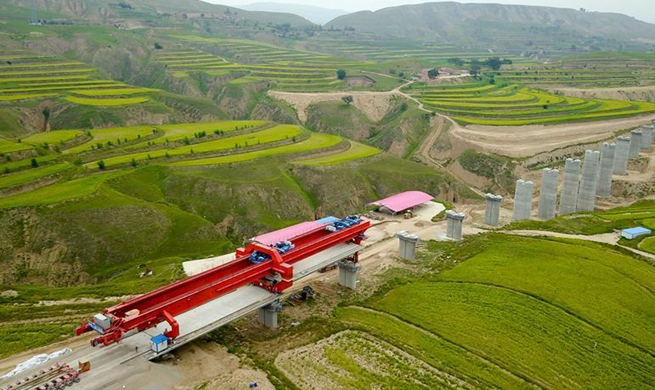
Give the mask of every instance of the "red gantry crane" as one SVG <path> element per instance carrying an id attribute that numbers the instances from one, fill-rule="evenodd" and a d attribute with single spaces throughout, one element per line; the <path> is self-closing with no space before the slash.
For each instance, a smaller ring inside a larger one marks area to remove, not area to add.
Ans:
<path id="1" fill-rule="evenodd" d="M 88 321 L 84 321 L 76 330 L 77 335 L 94 330 L 101 335 L 91 341 L 92 346 L 107 345 L 118 342 L 127 332 L 147 330 L 166 320 L 171 328 L 162 334 L 170 340 L 175 339 L 180 333 L 176 316 L 249 284 L 255 285 L 277 294 L 281 293 L 293 284 L 293 264 L 337 245 L 348 243 L 358 244 L 365 238 L 364 233 L 370 226 L 370 222 L 355 216 L 348 216 L 285 241 L 269 246 L 254 242 L 236 250 L 236 259 L 196 275 L 106 309 Z M 357 263 L 357 253 L 351 258 Z"/>

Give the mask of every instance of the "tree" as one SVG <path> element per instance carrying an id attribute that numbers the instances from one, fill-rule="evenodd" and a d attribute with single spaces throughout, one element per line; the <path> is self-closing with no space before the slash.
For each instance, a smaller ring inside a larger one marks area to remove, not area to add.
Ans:
<path id="1" fill-rule="evenodd" d="M 479 63 L 475 62 L 473 62 L 472 61 L 471 66 L 469 71 L 472 76 L 477 76 L 479 73 L 481 67 L 480 67 Z"/>
<path id="2" fill-rule="evenodd" d="M 131 166 L 133 167 L 137 167 L 137 165 L 138 165 L 136 160 L 134 159 L 136 158 L 132 158 L 131 162 Z"/>
<path id="3" fill-rule="evenodd" d="M 37 162 L 36 158 L 32 158 L 31 161 L 31 165 L 33 168 L 37 168 L 39 165 L 38 160 Z"/>
<path id="4" fill-rule="evenodd" d="M 429 78 L 432 79 L 436 78 L 438 75 L 438 70 L 435 68 L 433 68 L 427 71 L 429 72 L 427 73 Z"/>
<path id="5" fill-rule="evenodd" d="M 497 57 L 491 57 L 493 58 L 489 58 L 483 63 L 487 66 L 494 70 L 499 70 L 502 64 L 502 61 Z"/>
<path id="6" fill-rule="evenodd" d="M 354 100 L 352 95 L 347 95 L 342 97 L 342 101 L 343 101 L 348 105 L 350 105 Z"/>
<path id="7" fill-rule="evenodd" d="M 337 78 L 340 80 L 344 80 L 346 77 L 346 71 L 342 69 L 338 69 L 340 70 L 337 70 Z"/>
<path id="8" fill-rule="evenodd" d="M 155 42 L 157 43 L 154 43 L 154 47 L 156 50 L 160 50 L 164 48 L 163 47 L 160 43 Z"/>
<path id="9" fill-rule="evenodd" d="M 104 161 L 103 160 L 99 160 L 97 164 L 99 169 L 101 170 L 105 170 L 106 166 Z"/>

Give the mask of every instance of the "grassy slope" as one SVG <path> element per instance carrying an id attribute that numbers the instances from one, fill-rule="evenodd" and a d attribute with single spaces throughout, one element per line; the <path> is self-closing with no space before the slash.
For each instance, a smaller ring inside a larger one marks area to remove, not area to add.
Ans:
<path id="1" fill-rule="evenodd" d="M 405 351 L 436 369 L 447 373 L 468 385 L 476 387 L 518 389 L 538 387 L 563 389 L 570 388 L 602 389 L 609 388 L 653 388 L 655 335 L 653 331 L 655 299 L 655 272 L 651 265 L 601 245 L 576 241 L 538 239 L 496 234 L 470 237 L 459 246 L 447 243 L 429 243 L 427 252 L 420 254 L 416 276 L 390 283 L 363 304 L 368 308 L 350 306 L 336 310 L 337 330 L 344 327 L 366 332 Z M 381 369 L 372 367 L 354 368 L 345 364 L 340 367 L 355 378 L 366 378 Z M 319 372 L 327 381 L 335 379 L 332 371 Z"/>

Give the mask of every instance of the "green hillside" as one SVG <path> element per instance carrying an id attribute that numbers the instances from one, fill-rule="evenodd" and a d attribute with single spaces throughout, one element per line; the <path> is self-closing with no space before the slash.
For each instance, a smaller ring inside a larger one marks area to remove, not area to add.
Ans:
<path id="1" fill-rule="evenodd" d="M 477 47 L 508 48 L 525 51 L 547 49 L 569 49 L 572 44 L 579 47 L 618 48 L 622 45 L 637 45 L 634 41 L 655 36 L 655 25 L 639 21 L 626 15 L 595 12 L 584 12 L 571 9 L 517 5 L 489 4 L 465 4 L 454 2 L 434 2 L 428 3 L 384 8 L 374 12 L 368 11 L 361 11 L 338 17 L 326 24 L 340 29 L 349 28 L 360 34 L 388 38 L 443 42 L 451 44 L 465 44 Z"/>
<path id="2" fill-rule="evenodd" d="M 28 7 L 45 10 L 46 12 L 79 19 L 98 21 L 109 21 L 113 19 L 121 19 L 130 18 L 134 19 L 155 20 L 162 17 L 187 15 L 192 18 L 199 17 L 202 13 L 206 18 L 231 17 L 237 20 L 246 20 L 254 22 L 283 24 L 288 23 L 295 26 L 304 26 L 313 24 L 307 20 L 295 14 L 252 11 L 247 11 L 197 0 L 132 0 L 124 2 L 115 2 L 107 0 L 38 0 L 29 2 Z M 26 6 L 25 1 L 12 0 L 7 3 L 22 7 Z"/>
<path id="3" fill-rule="evenodd" d="M 655 335 L 653 331 L 655 270 L 650 264 L 604 246 L 577 241 L 525 238 L 496 234 L 468 237 L 461 245 L 430 242 L 415 268 L 416 276 L 394 281 L 361 305 L 337 309 L 331 327 L 335 333 L 330 338 L 278 354 L 275 365 L 300 388 L 316 383 L 333 384 L 331 388 L 393 388 L 393 377 L 406 382 L 403 388 L 505 388 L 509 389 L 552 388 L 562 389 L 653 388 Z M 375 357 L 384 356 L 379 364 L 371 364 Z M 307 325 L 307 332 L 313 332 L 313 325 Z M 363 360 L 370 364 L 354 364 Z"/>

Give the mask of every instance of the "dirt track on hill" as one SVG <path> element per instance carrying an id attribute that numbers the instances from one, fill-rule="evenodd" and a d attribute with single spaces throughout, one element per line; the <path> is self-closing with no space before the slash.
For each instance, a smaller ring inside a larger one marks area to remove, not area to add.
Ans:
<path id="1" fill-rule="evenodd" d="M 544 88 L 554 93 L 561 93 L 570 96 L 585 98 L 614 99 L 623 100 L 655 102 L 655 86 L 635 86 L 631 87 L 598 88 L 588 89 L 569 87 L 546 87 Z"/>
<path id="2" fill-rule="evenodd" d="M 468 125 L 463 127 L 448 117 L 436 113 L 451 122 L 450 135 L 469 144 L 473 148 L 484 152 L 515 157 L 527 157 L 572 145 L 590 143 L 610 138 L 617 132 L 641 126 L 655 120 L 655 115 L 648 115 L 605 121 L 578 123 L 567 123 L 555 125 L 499 126 Z M 352 95 L 354 99 L 352 104 L 373 121 L 379 121 L 387 114 L 391 107 L 392 96 L 402 97 L 417 103 L 420 110 L 427 112 L 433 112 L 423 107 L 422 103 L 415 98 L 401 91 L 401 88 L 413 83 L 409 82 L 390 91 L 378 92 L 369 91 L 314 93 L 297 93 L 274 91 L 268 91 L 271 97 L 287 102 L 295 108 L 299 119 L 304 123 L 307 119 L 307 110 L 310 105 L 326 101 L 340 101 L 343 96 Z M 620 89 L 622 91 L 638 91 L 645 90 L 655 94 L 655 87 L 629 87 Z M 436 135 L 426 139 L 427 143 L 421 149 L 429 148 L 436 139 Z M 609 89 L 607 98 L 615 97 L 619 89 Z M 570 89 L 557 89 L 568 93 Z M 426 150 L 422 150 L 422 155 L 426 158 Z M 591 91 L 579 90 L 586 93 Z M 576 95 L 571 88 L 572 95 Z"/>
<path id="3" fill-rule="evenodd" d="M 513 157 L 525 157 L 571 145 L 588 143 L 602 140 L 612 137 L 616 132 L 640 126 L 655 120 L 655 115 L 647 115 L 629 118 L 598 122 L 572 123 L 555 125 L 503 126 L 491 126 L 471 125 L 463 127 L 457 124 L 450 130 L 452 135 L 475 146 L 483 151 Z"/>
<path id="4" fill-rule="evenodd" d="M 274 91 L 269 91 L 269 96 L 279 100 L 285 101 L 294 107 L 301 122 L 306 122 L 308 117 L 307 110 L 309 106 L 320 102 L 337 101 L 341 101 L 342 97 L 349 95 L 353 97 L 353 105 L 357 108 L 372 121 L 376 122 L 382 119 L 389 111 L 391 107 L 391 97 L 400 95 L 397 90 L 383 92 L 369 92 L 365 91 L 359 92 L 340 92 L 318 93 L 297 93 Z"/>

